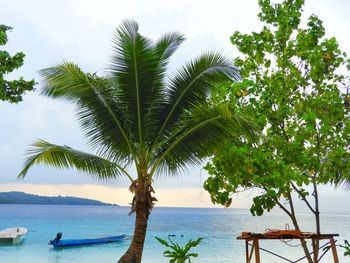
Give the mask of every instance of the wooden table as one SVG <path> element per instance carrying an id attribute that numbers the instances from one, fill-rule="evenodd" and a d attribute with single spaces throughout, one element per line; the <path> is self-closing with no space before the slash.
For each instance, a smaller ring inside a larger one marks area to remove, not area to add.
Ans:
<path id="1" fill-rule="evenodd" d="M 313 257 L 314 263 L 319 263 L 325 253 L 331 248 L 333 256 L 334 263 L 339 263 L 334 237 L 339 236 L 339 234 L 322 234 L 318 235 L 314 234 L 301 236 L 290 235 L 286 234 L 278 236 L 270 236 L 263 233 L 259 233 L 243 232 L 241 236 L 236 238 L 240 240 L 245 240 L 246 254 L 246 263 L 252 262 L 253 256 L 255 254 L 255 263 L 261 263 L 260 254 L 260 250 L 262 250 L 280 258 L 288 262 L 294 263 L 298 262 L 307 257 L 303 257 L 295 261 L 286 258 L 282 256 L 268 250 L 264 249 L 259 246 L 259 240 L 288 240 L 295 239 L 304 240 L 309 239 L 312 241 L 313 253 L 312 251 Z M 316 243 L 321 240 L 328 240 L 328 242 L 322 246 L 317 250 L 316 247 Z M 326 247 L 326 251 L 319 258 L 319 249 Z M 251 246 L 251 250 L 249 252 L 249 246 Z M 325 246 L 329 244 L 328 248 Z"/>

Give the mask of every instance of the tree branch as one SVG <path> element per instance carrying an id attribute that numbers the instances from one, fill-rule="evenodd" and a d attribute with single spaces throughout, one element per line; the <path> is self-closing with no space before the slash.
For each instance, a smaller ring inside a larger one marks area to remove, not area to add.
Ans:
<path id="1" fill-rule="evenodd" d="M 306 204 L 311 211 L 311 212 L 315 214 L 316 212 L 307 199 L 303 196 L 298 188 L 291 182 L 291 185 L 294 190 L 298 193 L 301 198 Z"/>

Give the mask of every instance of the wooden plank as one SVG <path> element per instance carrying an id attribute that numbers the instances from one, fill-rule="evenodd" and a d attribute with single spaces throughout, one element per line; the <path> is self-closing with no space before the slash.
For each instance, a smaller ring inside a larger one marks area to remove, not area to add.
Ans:
<path id="1" fill-rule="evenodd" d="M 330 241 L 333 255 L 334 263 L 339 263 L 339 259 L 338 257 L 335 243 L 334 238 L 330 238 Z"/>
<path id="2" fill-rule="evenodd" d="M 248 263 L 250 263 L 253 255 L 254 249 L 255 244 L 254 241 L 253 242 L 250 253 L 248 260 L 249 260 Z"/>
<path id="3" fill-rule="evenodd" d="M 256 243 L 254 244 L 255 250 L 255 257 L 256 263 L 260 263 L 260 254 L 259 243 L 258 239 L 256 239 L 252 242 Z"/>
<path id="4" fill-rule="evenodd" d="M 246 255 L 246 263 L 249 263 L 250 262 L 249 255 L 249 241 L 247 240 L 245 241 Z"/>
<path id="5" fill-rule="evenodd" d="M 298 239 L 302 238 L 299 236 L 289 235 L 287 234 L 279 236 L 269 237 L 262 233 L 249 233 L 249 234 L 238 236 L 237 239 L 242 240 L 264 239 L 268 239 L 272 240 L 274 239 L 278 240 L 282 238 L 289 239 Z M 339 234 L 322 234 L 318 235 L 314 234 L 312 235 L 308 235 L 301 237 L 304 239 L 316 239 L 320 240 L 324 239 L 328 239 L 339 236 Z"/>
<path id="6" fill-rule="evenodd" d="M 314 259 L 314 263 L 318 263 L 318 251 L 316 242 L 319 242 L 314 239 L 312 239 L 313 255 Z"/>

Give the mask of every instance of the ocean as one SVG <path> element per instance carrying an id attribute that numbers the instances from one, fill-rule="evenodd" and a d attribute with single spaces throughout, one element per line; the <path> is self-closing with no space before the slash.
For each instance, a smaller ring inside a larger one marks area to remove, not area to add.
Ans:
<path id="1" fill-rule="evenodd" d="M 62 206 L 40 205 L 0 205 L 0 229 L 17 226 L 27 227 L 29 231 L 25 240 L 22 244 L 14 246 L 4 245 L 0 246 L 0 263 L 102 263 L 115 262 L 127 249 L 130 241 L 123 241 L 114 243 L 55 249 L 48 245 L 48 241 L 54 238 L 57 232 L 63 232 L 63 239 L 80 238 L 95 238 L 105 236 L 124 234 L 132 235 L 134 220 L 134 216 L 128 216 L 129 207 L 104 206 Z M 282 212 L 276 211 L 260 217 L 253 217 L 247 209 L 180 208 L 163 208 L 155 207 L 150 217 L 148 231 L 144 251 L 143 262 L 150 263 L 170 262 L 161 254 L 165 249 L 154 237 L 166 238 L 170 235 L 176 235 L 173 240 L 183 245 L 189 240 L 204 237 L 203 241 L 193 252 L 199 253 L 199 257 L 193 259 L 193 263 L 222 262 L 245 262 L 245 252 L 244 242 L 235 239 L 242 231 L 263 232 L 267 229 L 284 229 L 289 220 Z M 322 214 L 323 233 L 341 233 L 337 243 L 343 243 L 343 239 L 350 239 L 350 213 L 326 213 Z M 297 241 L 289 242 L 288 245 L 278 240 L 260 242 L 261 247 L 268 249 L 295 260 L 302 255 L 302 250 Z M 302 213 L 300 217 L 304 231 L 312 231 L 311 216 Z M 282 263 L 281 259 L 275 258 L 261 251 L 262 263 Z M 350 262 L 350 258 L 343 257 L 344 249 L 338 248 L 338 254 L 341 262 Z M 331 253 L 320 262 L 332 262 Z"/>

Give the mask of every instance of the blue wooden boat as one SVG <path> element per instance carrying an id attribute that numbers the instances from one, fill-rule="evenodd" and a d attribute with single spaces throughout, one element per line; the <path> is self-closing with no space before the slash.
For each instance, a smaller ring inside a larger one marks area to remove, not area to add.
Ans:
<path id="1" fill-rule="evenodd" d="M 104 243 L 114 242 L 124 240 L 128 239 L 127 238 L 127 236 L 123 234 L 123 235 L 114 236 L 106 237 L 91 239 L 77 239 L 61 240 L 62 236 L 62 232 L 58 232 L 54 240 L 50 240 L 49 245 L 53 245 L 55 247 L 75 246 L 82 245 L 86 245 Z"/>

